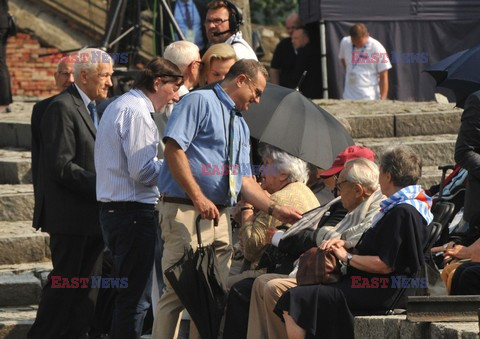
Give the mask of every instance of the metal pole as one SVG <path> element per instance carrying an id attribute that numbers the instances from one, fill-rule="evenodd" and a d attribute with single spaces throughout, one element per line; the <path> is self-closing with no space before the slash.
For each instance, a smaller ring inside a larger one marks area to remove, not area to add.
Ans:
<path id="1" fill-rule="evenodd" d="M 328 99 L 328 80 L 327 67 L 326 44 L 325 21 L 321 20 L 319 25 L 320 39 L 321 64 L 322 76 L 323 99 Z"/>
<path id="2" fill-rule="evenodd" d="M 123 6 L 123 0 L 118 0 L 112 17 L 109 23 L 109 27 L 106 30 L 106 32 L 100 44 L 105 50 L 109 44 L 109 41 L 113 31 L 113 29 L 117 21 L 120 11 Z M 114 4 L 113 2 L 112 5 Z"/>
<path id="3" fill-rule="evenodd" d="M 162 0 L 162 4 L 173 26 L 181 41 L 182 40 L 186 40 L 184 35 L 180 28 L 179 27 L 170 8 L 166 2 L 166 0 Z"/>

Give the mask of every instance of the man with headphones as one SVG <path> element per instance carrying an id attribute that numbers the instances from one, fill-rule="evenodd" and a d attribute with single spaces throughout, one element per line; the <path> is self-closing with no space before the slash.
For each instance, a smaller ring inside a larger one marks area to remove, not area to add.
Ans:
<path id="1" fill-rule="evenodd" d="M 210 44 L 225 43 L 231 44 L 236 53 L 238 59 L 251 59 L 258 60 L 256 54 L 248 43 L 244 40 L 240 31 L 240 25 L 243 24 L 243 18 L 241 10 L 232 2 L 225 0 L 213 0 L 208 5 L 208 9 L 205 21 L 205 27 L 208 39 Z"/>

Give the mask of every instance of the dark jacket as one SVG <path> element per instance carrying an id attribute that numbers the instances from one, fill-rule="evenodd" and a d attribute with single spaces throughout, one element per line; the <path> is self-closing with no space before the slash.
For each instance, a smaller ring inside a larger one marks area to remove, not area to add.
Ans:
<path id="1" fill-rule="evenodd" d="M 33 107 L 31 119 L 31 130 L 32 138 L 31 142 L 32 172 L 32 176 L 34 191 L 35 201 L 33 221 L 33 226 L 37 229 L 41 227 L 44 223 L 42 219 L 44 216 L 43 212 L 44 208 L 44 198 L 45 190 L 43 186 L 45 181 L 38 178 L 43 178 L 41 162 L 42 162 L 41 135 L 41 120 L 47 108 L 55 97 L 53 96 L 36 103 Z M 47 130 L 48 133 L 52 131 Z"/>
<path id="2" fill-rule="evenodd" d="M 42 230 L 50 233 L 80 235 L 91 235 L 100 233 L 98 206 L 96 199 L 96 178 L 94 164 L 94 147 L 96 132 L 93 122 L 74 84 L 54 98 L 47 108 L 41 121 L 41 130 L 50 132 L 41 134 L 43 154 L 42 159 L 42 177 L 37 179 L 43 181 L 44 195 L 44 222 L 40 226 Z"/>
<path id="3" fill-rule="evenodd" d="M 480 190 L 480 90 L 468 96 L 461 119 L 461 124 L 455 148 L 455 160 L 461 167 L 465 168 L 468 172 L 464 210 L 464 218 L 467 222 L 478 224 L 480 220 L 480 204 L 479 200 Z"/>

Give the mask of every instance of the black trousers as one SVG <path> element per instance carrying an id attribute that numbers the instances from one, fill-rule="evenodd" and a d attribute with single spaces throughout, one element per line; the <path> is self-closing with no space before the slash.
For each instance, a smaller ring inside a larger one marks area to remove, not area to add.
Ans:
<path id="1" fill-rule="evenodd" d="M 247 336 L 250 299 L 255 278 L 246 278 L 234 284 L 230 289 L 228 297 L 225 318 L 225 325 L 223 335 L 223 339 L 245 339 Z"/>
<path id="2" fill-rule="evenodd" d="M 467 262 L 458 267 L 455 272 L 453 278 L 451 288 L 451 295 L 480 295 L 480 262 Z"/>
<path id="3" fill-rule="evenodd" d="M 88 332 L 93 321 L 97 289 L 90 289 L 91 276 L 101 276 L 101 255 L 104 248 L 104 243 L 101 235 L 94 236 L 50 234 L 50 245 L 53 269 L 48 278 L 48 282 L 43 289 L 40 302 L 35 321 L 27 336 L 30 339 L 69 339 L 84 338 Z M 63 284 L 65 279 L 60 280 L 56 277 L 66 278 L 71 283 L 73 278 L 89 278 L 88 288 L 82 288 L 82 284 L 75 288 L 67 288 L 66 284 L 61 287 L 57 284 Z"/>
<path id="4" fill-rule="evenodd" d="M 0 106 L 8 105 L 12 102 L 12 98 L 10 77 L 8 69 L 6 62 L 6 56 L 7 34 L 7 29 L 0 28 Z"/>

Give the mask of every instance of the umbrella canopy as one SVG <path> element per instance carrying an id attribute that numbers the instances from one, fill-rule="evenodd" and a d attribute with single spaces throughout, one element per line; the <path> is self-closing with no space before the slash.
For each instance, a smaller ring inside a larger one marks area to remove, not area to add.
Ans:
<path id="1" fill-rule="evenodd" d="M 347 147 L 354 144 L 353 140 L 344 127 L 329 113 L 316 105 L 297 91 L 287 88 L 268 83 L 263 95 L 259 104 L 250 106 L 249 111 L 242 113 L 250 129 L 251 136 L 262 142 L 275 146 L 296 157 L 322 168 L 329 168 L 337 155 Z"/>
<path id="2" fill-rule="evenodd" d="M 191 247 L 186 249 L 183 257 L 176 263 L 169 268 L 165 270 L 165 275 L 194 322 L 202 339 L 206 339 L 217 338 L 221 320 L 223 316 L 227 295 L 224 283 L 220 277 L 214 246 L 205 246 L 202 244 L 199 226 L 200 218 L 200 214 L 196 219 L 196 227 L 199 246 L 195 252 Z"/>
<path id="3" fill-rule="evenodd" d="M 463 108 L 467 97 L 474 92 L 480 90 L 480 44 L 472 48 L 456 53 L 427 68 L 425 71 L 431 75 L 436 81 L 438 87 L 446 88 L 452 90 L 455 95 L 457 106 Z"/>

